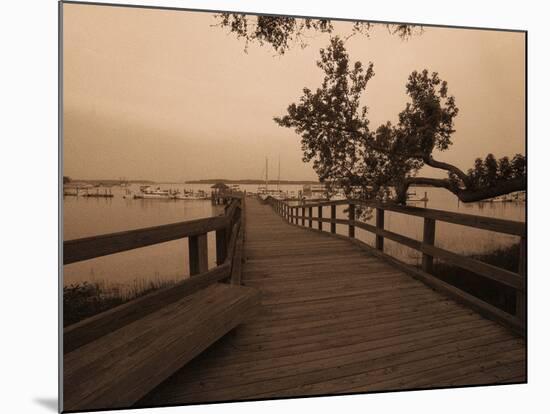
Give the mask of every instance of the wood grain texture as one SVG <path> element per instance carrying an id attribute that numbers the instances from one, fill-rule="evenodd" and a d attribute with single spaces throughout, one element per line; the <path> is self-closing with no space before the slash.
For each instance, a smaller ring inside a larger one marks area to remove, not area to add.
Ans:
<path id="1" fill-rule="evenodd" d="M 193 276 L 208 271 L 208 255 L 207 234 L 200 234 L 198 235 L 190 236 L 188 240 L 189 262 L 190 275 Z"/>
<path id="2" fill-rule="evenodd" d="M 217 283 L 181 300 L 174 302 L 151 314 L 106 335 L 64 356 L 64 410 L 85 410 L 108 408 L 127 407 L 133 404 L 140 398 L 252 314 L 259 301 L 259 292 L 254 289 Z"/>
<path id="3" fill-rule="evenodd" d="M 424 218 L 423 235 L 422 246 L 434 246 L 436 230 L 436 221 L 431 218 Z M 427 253 L 423 252 L 422 257 L 422 271 L 429 273 L 433 273 L 433 256 Z"/>
<path id="4" fill-rule="evenodd" d="M 244 231 L 245 233 L 244 224 L 244 219 L 238 229 L 236 238 L 235 245 L 232 262 L 231 275 L 231 283 L 237 285 L 241 285 L 242 267 L 243 258 L 244 240 Z"/>
<path id="5" fill-rule="evenodd" d="M 161 289 L 96 315 L 64 328 L 63 335 L 63 352 L 68 353 L 84 345 L 158 310 L 195 292 L 207 286 L 230 276 L 231 264 L 226 263 L 205 273 L 183 281 L 173 286 Z"/>
<path id="6" fill-rule="evenodd" d="M 450 299 L 364 249 L 342 236 L 326 234 L 309 227 L 303 228 L 289 223 L 269 206 L 249 198 L 245 216 L 247 223 L 242 283 L 263 292 L 259 312 L 159 385 L 134 406 L 173 404 L 343 393 L 384 389 L 421 388 L 463 383 L 470 380 L 477 384 L 525 382 L 525 341 L 511 331 Z M 293 214 L 295 208 L 285 210 Z"/>

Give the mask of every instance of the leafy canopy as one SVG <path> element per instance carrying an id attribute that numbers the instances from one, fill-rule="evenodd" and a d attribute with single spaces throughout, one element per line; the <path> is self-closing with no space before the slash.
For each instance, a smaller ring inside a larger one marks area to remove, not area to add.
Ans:
<path id="1" fill-rule="evenodd" d="M 404 204 L 409 186 L 414 184 L 431 185 L 445 188 L 454 193 L 463 201 L 474 201 L 496 196 L 525 188 L 526 163 L 524 156 L 517 154 L 511 162 L 505 157 L 497 161 L 491 153 L 484 161 L 477 159 L 474 168 L 465 173 L 456 166 L 433 159 L 433 151 L 446 151 L 451 147 L 454 130 L 454 120 L 458 113 L 454 97 L 449 95 L 447 82 L 441 79 L 437 72 L 430 73 L 425 69 L 420 72 L 414 71 L 409 76 L 405 87 L 409 100 L 394 125 L 389 121 L 372 131 L 369 124 L 367 106 L 361 105 L 361 99 L 369 81 L 374 75 L 373 63 L 369 63 L 366 67 L 360 62 L 351 63 L 342 39 L 333 36 L 327 49 L 321 49 L 317 65 L 324 73 L 322 85 L 314 91 L 304 87 L 300 102 L 289 104 L 286 115 L 273 119 L 281 126 L 294 129 L 301 138 L 304 162 L 311 162 L 321 181 L 344 189 L 347 196 L 368 199 L 384 199 L 393 198 Z M 448 171 L 448 179 L 439 179 L 417 176 L 418 171 L 425 165 Z"/>
<path id="2" fill-rule="evenodd" d="M 262 15 L 258 16 L 235 13 L 221 13 L 216 15 L 220 27 L 227 29 L 238 38 L 246 40 L 245 51 L 250 43 L 267 44 L 271 46 L 277 54 L 282 55 L 296 44 L 305 49 L 308 37 L 312 34 L 333 33 L 335 27 L 331 19 L 298 18 L 281 16 L 270 16 Z M 411 36 L 416 32 L 422 32 L 422 28 L 414 25 L 400 24 L 379 24 L 375 26 L 384 26 L 391 33 L 403 39 Z M 369 22 L 357 21 L 351 24 L 351 30 L 348 37 L 358 34 L 368 35 L 375 25 Z"/>

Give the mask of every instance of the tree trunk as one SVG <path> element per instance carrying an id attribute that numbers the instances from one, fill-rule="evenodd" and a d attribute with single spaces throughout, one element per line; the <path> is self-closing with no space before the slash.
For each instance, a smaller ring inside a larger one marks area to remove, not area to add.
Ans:
<path id="1" fill-rule="evenodd" d="M 405 205 L 407 200 L 407 195 L 410 184 L 409 184 L 408 180 L 405 180 L 405 181 L 395 186 L 396 192 L 396 202 L 399 204 Z"/>

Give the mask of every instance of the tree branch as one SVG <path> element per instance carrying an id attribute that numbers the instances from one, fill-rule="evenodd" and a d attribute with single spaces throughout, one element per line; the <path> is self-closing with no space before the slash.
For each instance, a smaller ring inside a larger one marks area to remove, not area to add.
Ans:
<path id="1" fill-rule="evenodd" d="M 515 179 L 498 181 L 496 184 L 491 186 L 477 189 L 469 189 L 453 191 L 462 202 L 471 202 L 480 201 L 517 191 L 521 191 L 526 190 L 527 181 L 525 177 Z"/>
<path id="2" fill-rule="evenodd" d="M 441 169 L 454 173 L 458 178 L 462 180 L 465 186 L 467 186 L 469 179 L 468 175 L 456 166 L 440 161 L 435 160 L 431 155 L 427 155 L 423 153 L 410 153 L 397 151 L 396 153 L 403 156 L 408 156 L 420 159 L 426 164 L 434 168 Z M 318 123 L 314 123 L 317 127 L 339 132 L 343 132 L 360 137 L 368 137 L 368 134 L 364 134 L 357 130 L 352 130 L 344 128 L 336 128 L 329 125 L 319 125 Z M 369 140 L 364 140 L 363 144 L 371 149 L 387 155 L 390 155 L 392 151 L 390 149 L 380 146 Z"/>
<path id="3" fill-rule="evenodd" d="M 480 201 L 511 193 L 517 191 L 522 191 L 526 189 L 526 178 L 524 177 L 508 180 L 503 180 L 496 182 L 493 186 L 474 189 L 461 189 L 454 187 L 448 179 L 438 179 L 423 177 L 412 177 L 405 180 L 405 192 L 410 185 L 426 185 L 440 188 L 444 188 L 456 195 L 461 202 L 471 202 Z"/>
<path id="4" fill-rule="evenodd" d="M 405 180 L 405 184 L 408 188 L 411 185 L 422 185 L 443 188 L 454 192 L 451 184 L 448 179 L 440 179 L 424 177 L 410 177 Z"/>
<path id="5" fill-rule="evenodd" d="M 422 159 L 426 165 L 430 166 L 434 168 L 441 169 L 448 171 L 455 174 L 464 184 L 465 187 L 468 187 L 469 177 L 461 170 L 457 167 L 453 165 L 443 162 L 435 160 L 431 155 L 423 156 Z"/>

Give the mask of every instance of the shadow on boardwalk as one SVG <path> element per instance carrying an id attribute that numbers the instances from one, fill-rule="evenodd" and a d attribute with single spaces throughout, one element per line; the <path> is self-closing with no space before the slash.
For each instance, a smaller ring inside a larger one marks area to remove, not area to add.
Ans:
<path id="1" fill-rule="evenodd" d="M 371 256 L 350 242 L 289 225 L 268 206 L 251 199 L 247 202 L 246 261 L 243 270 L 243 284 L 259 289 L 262 294 L 261 311 L 253 318 L 240 326 L 152 391 L 135 405 L 159 405 L 214 401 L 236 400 L 464 385 L 525 382 L 525 341 L 505 328 L 458 304 L 384 262 Z"/>

